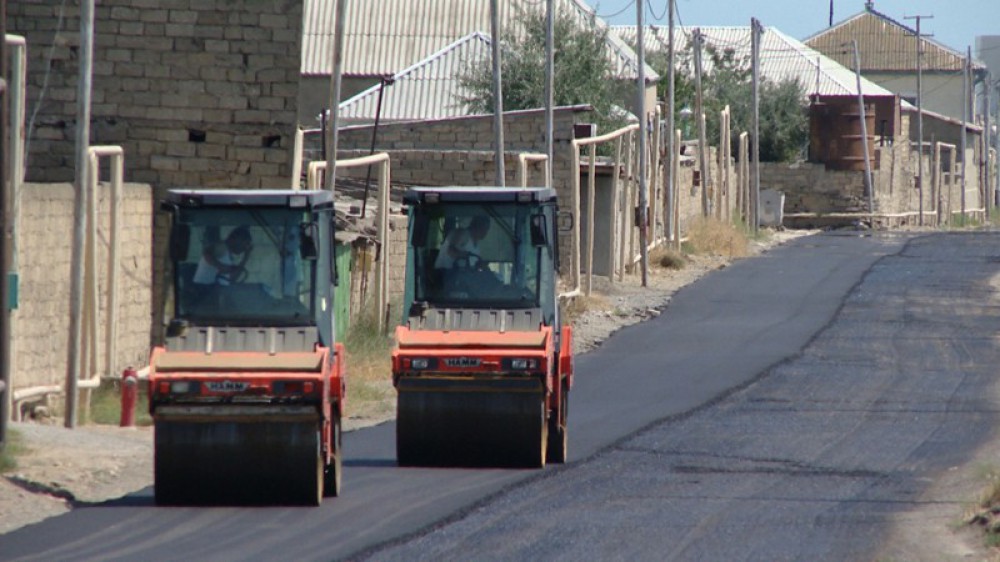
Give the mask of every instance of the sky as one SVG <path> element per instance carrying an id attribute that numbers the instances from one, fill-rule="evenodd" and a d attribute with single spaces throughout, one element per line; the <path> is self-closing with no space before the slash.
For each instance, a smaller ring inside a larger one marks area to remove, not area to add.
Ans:
<path id="1" fill-rule="evenodd" d="M 676 0 L 678 19 L 686 26 L 748 26 L 754 16 L 766 27 L 775 27 L 786 34 L 801 40 L 828 27 L 830 17 L 830 0 Z M 970 46 L 975 56 L 975 37 L 981 35 L 1000 35 L 1000 0 L 874 0 L 874 9 L 902 23 L 915 27 L 915 20 L 904 20 L 905 16 L 934 16 L 921 22 L 921 32 L 933 35 L 933 39 L 963 53 Z M 637 24 L 636 0 L 583 0 L 591 5 L 604 20 L 613 25 L 633 25 Z M 646 25 L 668 25 L 667 0 L 642 0 L 646 7 L 644 21 Z M 833 0 L 834 9 L 833 20 L 835 24 L 864 10 L 865 0 Z"/>

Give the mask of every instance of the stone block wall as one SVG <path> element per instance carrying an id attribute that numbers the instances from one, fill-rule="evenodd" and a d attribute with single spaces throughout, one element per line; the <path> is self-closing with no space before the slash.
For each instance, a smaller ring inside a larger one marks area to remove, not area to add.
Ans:
<path id="1" fill-rule="evenodd" d="M 496 166 L 493 146 L 492 115 L 479 115 L 425 122 L 392 123 L 380 125 L 375 142 L 376 152 L 389 152 L 392 162 L 391 174 L 394 181 L 402 181 L 420 185 L 493 185 Z M 572 196 L 573 159 L 572 154 L 573 124 L 591 122 L 589 107 L 579 106 L 554 109 L 553 182 L 563 209 L 567 209 Z M 506 113 L 504 117 L 505 175 L 507 185 L 514 185 L 518 152 L 545 153 L 544 110 L 527 110 Z M 359 126 L 342 129 L 337 140 L 342 158 L 367 154 L 371 146 L 372 126 Z M 562 256 L 569 256 L 570 248 L 568 237 L 560 237 Z M 543 180 L 536 165 L 528 180 L 540 185 Z M 562 259 L 564 274 L 569 260 Z M 350 173 L 366 173 L 360 169 Z"/>
<path id="2" fill-rule="evenodd" d="M 284 188 L 290 184 L 292 148 L 297 117 L 302 2 L 290 0 L 103 0 L 96 5 L 92 87 L 91 143 L 123 146 L 127 180 L 153 184 L 157 200 L 171 187 Z M 27 179 L 38 182 L 74 181 L 77 82 L 80 41 L 79 5 L 55 0 L 24 0 L 8 5 L 7 31 L 25 36 L 28 44 L 28 123 Z M 155 215 L 154 302 L 160 302 L 166 224 L 164 214 Z M 153 331 L 160 331 L 160 310 Z"/>
<path id="3" fill-rule="evenodd" d="M 872 171 L 875 221 L 881 225 L 919 224 L 921 202 L 924 213 L 924 224 L 951 223 L 962 213 L 961 169 L 952 171 L 948 152 L 944 150 L 941 163 L 933 162 L 933 148 L 925 148 L 923 158 L 919 159 L 909 140 L 910 115 L 903 113 L 901 133 L 888 144 L 876 147 L 877 168 Z M 786 195 L 785 214 L 803 213 L 826 214 L 868 214 L 869 208 L 863 171 L 847 171 L 827 170 L 823 164 L 799 163 L 793 164 L 761 163 L 761 187 L 782 190 Z M 984 201 L 976 168 L 975 147 L 969 146 L 964 160 L 966 168 L 965 208 L 970 218 L 981 220 Z M 922 165 L 923 189 L 918 189 L 918 165 Z M 839 219 L 830 218 L 825 223 L 850 222 L 850 216 Z M 936 171 L 940 173 L 940 180 L 935 180 Z M 962 166 L 962 159 L 958 159 L 958 166 Z"/>
<path id="4" fill-rule="evenodd" d="M 26 184 L 22 192 L 18 225 L 17 271 L 20 277 L 19 306 L 12 315 L 12 377 L 14 390 L 37 386 L 63 385 L 67 370 L 70 321 L 70 282 L 73 222 L 75 196 L 72 184 Z M 117 374 L 127 366 L 142 367 L 147 364 L 150 347 L 150 321 L 152 314 L 152 231 L 152 190 L 148 185 L 125 184 L 122 205 L 122 231 L 119 254 L 117 351 L 109 370 Z M 108 280 L 107 263 L 110 244 L 110 187 L 103 183 L 99 191 L 98 206 L 99 214 L 97 242 L 99 327 L 97 354 L 100 365 L 106 365 L 104 344 Z M 93 373 L 83 372 L 88 379 Z"/>
<path id="5" fill-rule="evenodd" d="M 120 144 L 124 147 L 128 180 L 163 186 L 236 187 L 243 188 L 284 187 L 289 184 L 292 141 L 296 123 L 302 3 L 291 0 L 263 2 L 251 0 L 102 0 L 95 8 L 91 144 Z M 32 182 L 73 181 L 77 80 L 80 36 L 79 5 L 52 0 L 25 0 L 9 4 L 7 32 L 26 36 L 28 44 L 28 113 L 31 117 L 27 175 Z"/>

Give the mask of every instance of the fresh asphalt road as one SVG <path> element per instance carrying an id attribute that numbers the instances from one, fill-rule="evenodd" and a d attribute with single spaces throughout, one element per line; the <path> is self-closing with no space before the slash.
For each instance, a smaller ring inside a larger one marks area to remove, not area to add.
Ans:
<path id="1" fill-rule="evenodd" d="M 148 489 L 118 501 L 88 507 L 0 536 L 0 560 L 159 560 L 504 559 L 846 560 L 870 558 L 887 531 L 887 518 L 914 505 L 928 481 L 945 468 L 964 462 L 991 433 L 997 419 L 994 373 L 1000 354 L 994 340 L 1000 324 L 992 278 L 1000 268 L 1000 234 L 979 233 L 918 236 L 835 234 L 799 238 L 760 257 L 736 263 L 680 291 L 659 318 L 621 330 L 596 351 L 578 357 L 570 415 L 570 464 L 538 470 L 402 469 L 395 467 L 392 423 L 347 434 L 344 494 L 318 508 L 157 508 Z"/>

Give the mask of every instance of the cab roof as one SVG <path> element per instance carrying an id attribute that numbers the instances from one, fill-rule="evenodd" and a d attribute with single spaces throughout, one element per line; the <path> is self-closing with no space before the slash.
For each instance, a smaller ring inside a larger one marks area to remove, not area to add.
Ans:
<path id="1" fill-rule="evenodd" d="M 180 207 L 261 207 L 316 208 L 333 207 L 334 195 L 326 190 L 272 190 L 250 189 L 233 190 L 227 189 L 173 189 L 168 191 L 164 202 L 170 205 Z"/>
<path id="2" fill-rule="evenodd" d="M 426 202 L 432 202 L 435 198 L 439 202 L 485 203 L 528 202 L 540 203 L 556 200 L 556 192 L 553 188 L 543 187 L 531 187 L 523 188 L 519 187 L 475 186 L 451 187 L 414 187 L 407 190 L 402 198 L 405 204 L 418 204 Z M 432 201 L 427 201 L 429 195 Z"/>

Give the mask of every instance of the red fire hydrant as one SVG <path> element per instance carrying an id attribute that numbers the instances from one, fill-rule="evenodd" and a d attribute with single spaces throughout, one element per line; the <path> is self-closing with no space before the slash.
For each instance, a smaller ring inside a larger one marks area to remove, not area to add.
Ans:
<path id="1" fill-rule="evenodd" d="M 137 374 L 133 367 L 128 367 L 123 372 L 122 376 L 121 399 L 121 408 L 120 427 L 131 427 L 135 425 L 135 409 L 137 400 L 138 384 Z"/>

